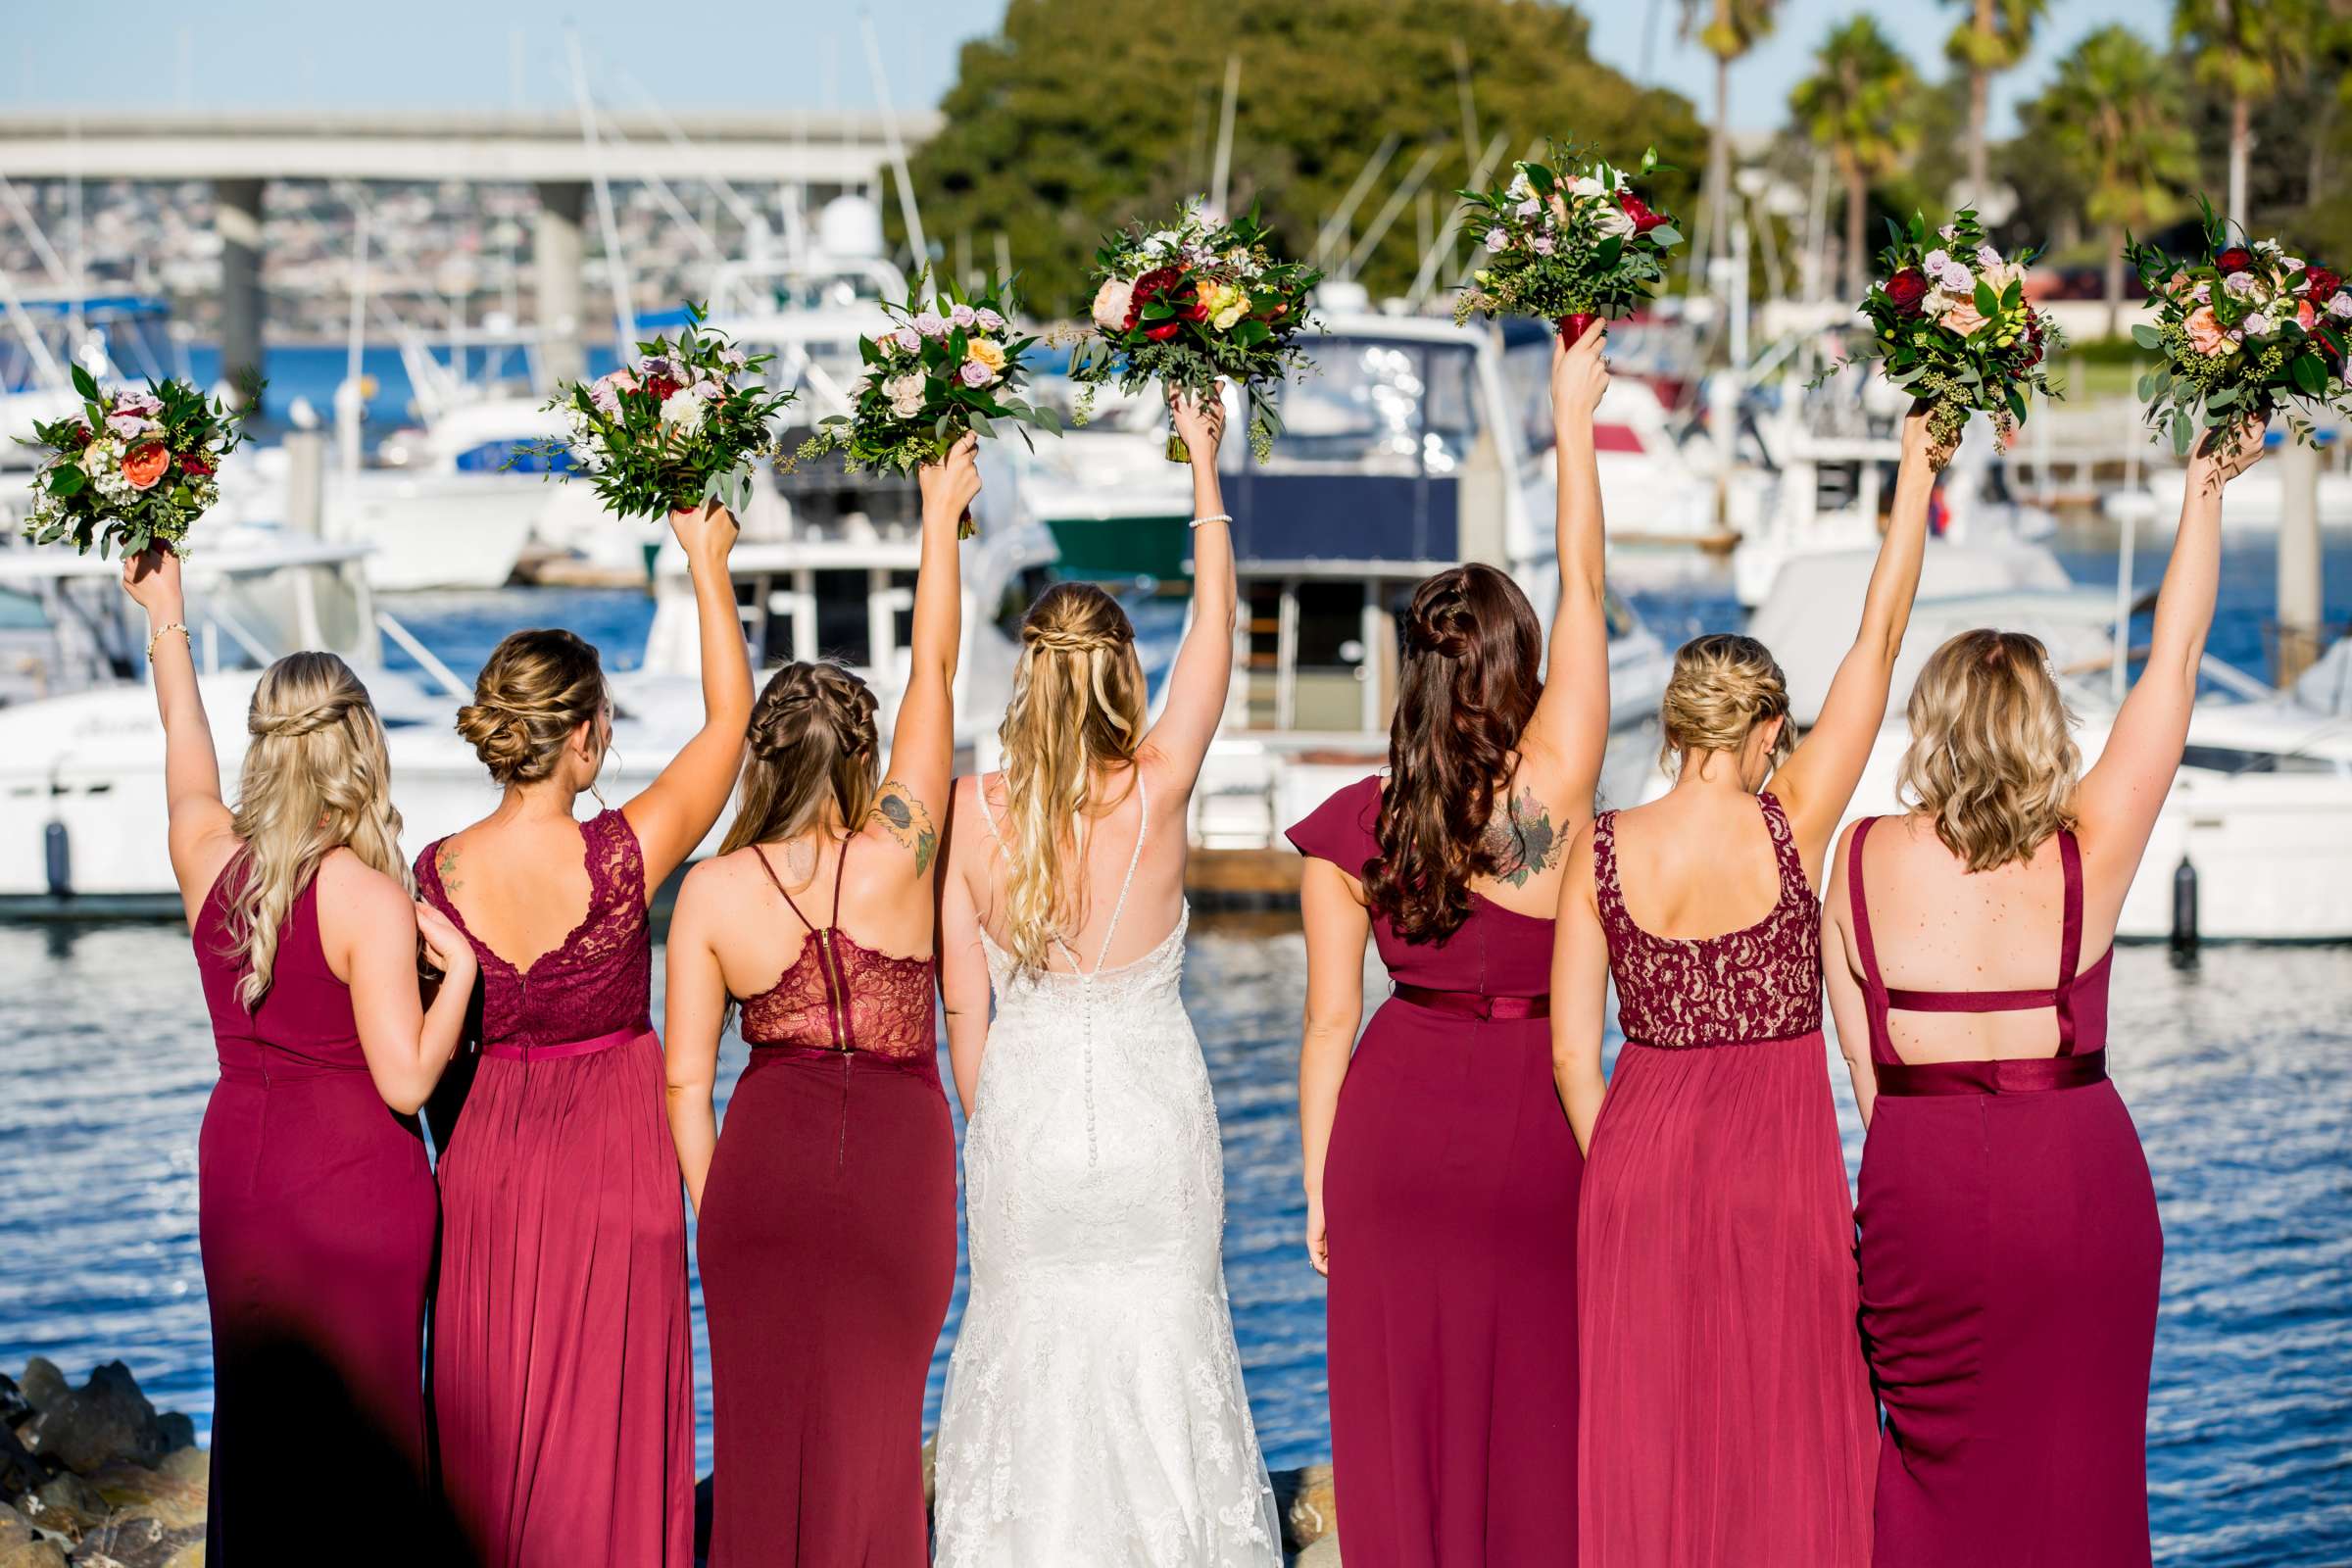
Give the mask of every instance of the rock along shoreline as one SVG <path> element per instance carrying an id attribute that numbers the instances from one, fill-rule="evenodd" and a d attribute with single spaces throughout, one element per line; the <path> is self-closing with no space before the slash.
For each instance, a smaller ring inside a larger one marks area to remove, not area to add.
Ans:
<path id="1" fill-rule="evenodd" d="M 121 1360 L 98 1365 L 77 1387 L 53 1363 L 36 1355 L 17 1379 L 0 1372 L 0 1568 L 204 1568 L 209 1453 L 196 1446 L 193 1422 L 181 1412 L 158 1412 Z M 1271 1474 L 1288 1561 L 1301 1568 L 1339 1568 L 1330 1466 L 1318 1465 Z M 698 1513 L 707 1518 L 708 1477 L 698 1491 Z M 926 1493 L 931 1482 L 928 1445 L 924 1456 Z"/>

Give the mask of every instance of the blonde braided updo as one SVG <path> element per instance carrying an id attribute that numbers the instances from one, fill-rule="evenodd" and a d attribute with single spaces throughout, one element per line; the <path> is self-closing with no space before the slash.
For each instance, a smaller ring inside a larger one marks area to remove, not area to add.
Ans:
<path id="1" fill-rule="evenodd" d="M 1661 763 L 1675 769 L 1684 752 L 1718 752 L 1737 756 L 1756 727 L 1777 718 L 1783 721 L 1767 760 L 1767 771 L 1777 768 L 1794 750 L 1799 737 L 1792 718 L 1786 675 L 1768 648 L 1752 637 L 1722 632 L 1693 638 L 1679 648 L 1662 703 Z"/>

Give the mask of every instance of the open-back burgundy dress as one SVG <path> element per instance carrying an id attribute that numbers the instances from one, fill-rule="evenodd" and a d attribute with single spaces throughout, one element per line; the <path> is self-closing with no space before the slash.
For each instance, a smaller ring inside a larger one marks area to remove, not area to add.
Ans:
<path id="1" fill-rule="evenodd" d="M 1878 1095 L 1859 1175 L 1862 1327 L 1886 1424 L 1879 1449 L 1876 1568 L 2144 1568 L 2151 1560 L 2145 1467 L 2146 1407 L 2162 1260 L 2162 1234 L 2149 1171 L 2132 1120 L 2107 1075 L 2105 1044 L 2111 950 L 2080 974 L 2083 899 L 2079 849 L 2072 833 L 2060 834 L 2064 901 L 2055 988 L 2029 992 L 1889 990 L 1880 970 L 1863 887 L 1864 820 L 1850 837 L 1848 866 L 1855 947 L 1861 961 Z M 2058 1044 L 2051 1057 L 1905 1063 L 1886 1030 L 1888 1010 L 1980 1012 L 2053 1009 Z"/>
<path id="2" fill-rule="evenodd" d="M 1585 1568 L 1857 1568 L 1868 1560 L 1876 1418 L 1857 1334 L 1853 1221 L 1822 1035 L 1820 912 L 1781 805 L 1768 793 L 1758 803 L 1779 870 L 1779 898 L 1767 917 L 1745 930 L 1703 939 L 1669 939 L 1642 930 L 1626 912 L 1614 844 L 1615 812 L 1596 818 L 1593 878 L 1625 1035 L 1588 1152 L 1580 1228 L 1583 1426 L 1581 1560 Z"/>
<path id="3" fill-rule="evenodd" d="M 199 1235 L 214 1343 L 215 1399 L 206 1561 L 226 1568 L 303 1560 L 360 1516 L 368 1520 L 365 1561 L 429 1550 L 420 1355 L 437 1214 L 433 1182 L 416 1119 L 395 1114 L 377 1094 L 360 1044 L 349 988 L 333 974 L 319 941 L 316 877 L 298 892 L 281 923 L 270 989 L 251 1014 L 236 996 L 248 966 L 233 952 L 226 907 L 248 867 L 241 852 L 209 891 L 191 935 L 214 1029 L 220 1074 L 207 1106 L 199 1141 Z"/>
<path id="4" fill-rule="evenodd" d="M 1336 1501 L 1348 1568 L 1517 1568 L 1564 1561 L 1576 1538 L 1578 1426 L 1576 1215 L 1582 1159 L 1554 1088 L 1547 1018 L 1554 921 L 1515 912 L 1474 894 L 1469 919 L 1443 943 L 1407 944 L 1380 917 L 1372 929 L 1395 987 L 1356 1044 L 1341 1092 L 1326 1158 L 1324 1200 L 1330 1257 L 1327 1338 Z M 1359 878 L 1380 853 L 1375 833 L 1382 784 L 1376 776 L 1343 788 L 1288 833 L 1297 849 Z"/>
<path id="5" fill-rule="evenodd" d="M 443 1489 L 484 1568 L 691 1568 L 694 1470 L 692 1377 L 682 1189 L 666 1122 L 662 1053 L 650 1019 L 651 951 L 642 849 L 622 812 L 609 809 L 580 825 L 591 891 L 588 910 L 564 940 L 522 971 L 475 939 L 440 882 L 434 844 L 416 862 L 419 891 L 465 932 L 480 958 L 482 1047 L 470 1089 L 438 1162 L 444 1224 L 432 1331 L 432 1396 Z"/>
<path id="6" fill-rule="evenodd" d="M 776 890 L 809 935 L 772 988 L 742 1001 L 741 1034 L 754 1049 L 734 1091 L 704 1190 L 698 1239 L 712 1372 L 714 1418 L 712 1568 L 922 1568 L 929 1555 L 921 1471 L 922 1408 L 927 1372 L 952 1296 L 956 1251 L 955 1137 L 937 1066 L 934 960 L 891 956 L 861 946 L 834 924 L 811 924 L 755 846 Z M 848 846 L 843 849 L 833 890 L 836 921 Z"/>

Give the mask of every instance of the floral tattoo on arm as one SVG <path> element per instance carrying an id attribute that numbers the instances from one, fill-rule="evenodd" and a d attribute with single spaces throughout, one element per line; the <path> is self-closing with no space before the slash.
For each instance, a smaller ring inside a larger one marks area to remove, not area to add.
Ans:
<path id="1" fill-rule="evenodd" d="M 885 781 L 872 808 L 872 815 L 879 820 L 892 838 L 914 855 L 916 875 L 920 876 L 928 871 L 937 852 L 938 834 L 932 819 L 923 806 L 903 783 L 894 779 Z"/>
<path id="2" fill-rule="evenodd" d="M 1492 859 L 1496 879 L 1520 887 L 1557 862 L 1565 849 L 1546 808 L 1532 789 L 1523 788 L 1516 801 L 1506 801 L 1503 811 L 1491 818 L 1481 840 L 1481 848 Z"/>

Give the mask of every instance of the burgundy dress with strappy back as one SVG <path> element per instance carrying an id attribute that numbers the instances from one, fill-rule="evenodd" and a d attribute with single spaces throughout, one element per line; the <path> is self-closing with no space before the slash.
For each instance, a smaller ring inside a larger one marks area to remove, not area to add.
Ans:
<path id="1" fill-rule="evenodd" d="M 1857 1337 L 1852 1216 L 1822 1035 L 1820 913 L 1782 806 L 1768 793 L 1758 803 L 1779 870 L 1779 899 L 1763 921 L 1740 931 L 1698 940 L 1656 937 L 1626 912 L 1614 843 L 1616 812 L 1595 819 L 1594 885 L 1625 1034 L 1587 1156 L 1579 1236 L 1583 1396 L 1581 1559 L 1586 1568 L 1857 1568 L 1868 1560 L 1875 1415 Z"/>
<path id="2" fill-rule="evenodd" d="M 1474 893 L 1468 919 L 1442 943 L 1406 943 L 1382 916 L 1371 927 L 1395 989 L 1364 1028 L 1343 1081 L 1326 1156 L 1324 1199 L 1330 1257 L 1327 1338 L 1336 1501 L 1348 1568 L 1508 1568 L 1560 1563 L 1573 1552 L 1577 1526 L 1578 1399 L 1576 1217 L 1582 1158 L 1553 1085 L 1547 1016 L 1554 920 L 1516 912 Z M 1287 833 L 1297 849 L 1359 878 L 1381 853 L 1375 833 L 1383 784 L 1376 776 L 1343 788 Z"/>
<path id="3" fill-rule="evenodd" d="M 2083 905 L 2080 852 L 2071 832 L 2060 836 L 2065 902 L 2055 989 L 2026 992 L 1889 990 L 1879 968 L 1863 884 L 1864 820 L 1851 835 L 1848 864 L 1855 945 L 1862 968 L 1878 1095 L 1859 1174 L 1862 1329 L 1886 1421 L 1879 1455 L 1875 1565 L 1886 1568 L 2144 1568 L 2151 1560 L 2145 1471 L 2146 1403 L 2162 1264 L 2162 1234 L 2149 1171 L 2131 1118 L 2107 1076 L 2105 1043 L 2111 951 L 2079 974 Z M 2051 1057 L 1904 1063 L 1888 1038 L 1888 1011 L 1991 1012 L 2044 1008 L 2054 1010 L 2058 1045 Z"/>
<path id="4" fill-rule="evenodd" d="M 651 948 L 642 850 L 623 813 L 610 809 L 579 825 L 592 894 L 586 914 L 559 946 L 519 970 L 473 936 L 440 881 L 435 843 L 416 859 L 418 891 L 464 930 L 480 960 L 482 1044 L 469 1093 L 438 1160 L 444 1223 L 432 1332 L 432 1392 L 443 1489 L 484 1568 L 690 1568 L 695 1456 L 683 1202 L 675 1152 L 667 1131 L 662 1053 L 650 1020 Z"/>
<path id="5" fill-rule="evenodd" d="M 432 1561 L 420 1359 L 438 1207 L 416 1118 L 395 1114 L 377 1093 L 362 1051 L 349 987 L 332 972 L 319 939 L 317 877 L 303 885 L 281 920 L 270 990 L 250 1013 L 236 995 L 247 968 L 228 930 L 228 906 L 247 871 L 242 851 L 208 892 L 191 934 L 220 1063 L 199 1137 L 199 1233 L 214 1347 L 215 1405 L 206 1560 L 220 1568 L 304 1561 L 330 1539 L 354 1561 Z M 368 1518 L 367 1543 L 343 1542 L 351 1517 Z"/>
<path id="6" fill-rule="evenodd" d="M 810 923 L 757 847 L 764 870 L 809 934 L 773 987 L 742 1002 L 741 1035 L 754 1049 L 732 1096 L 703 1195 L 697 1238 L 712 1369 L 714 1423 L 712 1568 L 921 1568 L 929 1554 L 921 1466 L 921 1415 L 928 1367 L 952 1298 L 956 1257 L 956 1143 L 937 1066 L 934 960 L 882 954 L 856 942 L 837 925 L 846 844 L 834 881 L 834 923 Z"/>

